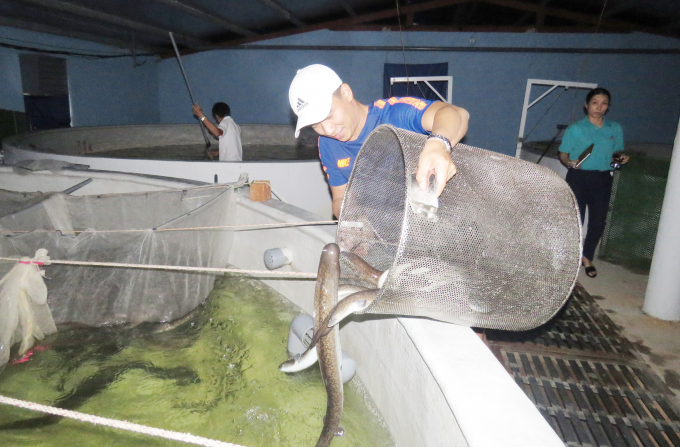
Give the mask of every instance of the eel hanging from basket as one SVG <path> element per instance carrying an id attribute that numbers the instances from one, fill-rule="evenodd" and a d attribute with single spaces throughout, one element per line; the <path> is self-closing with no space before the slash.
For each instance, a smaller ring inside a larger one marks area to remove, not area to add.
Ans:
<path id="1" fill-rule="evenodd" d="M 340 377 L 338 323 L 353 313 L 424 317 L 462 325 L 505 330 L 528 330 L 545 323 L 564 305 L 576 281 L 581 254 L 579 213 L 575 199 L 568 185 L 555 173 L 546 168 L 485 150 L 458 144 L 451 152 L 458 171 L 437 201 L 417 190 L 412 175 L 427 137 L 383 124 L 371 133 L 358 155 L 345 194 L 336 237 L 337 243 L 324 247 L 319 267 L 315 298 L 314 333 L 306 352 L 280 365 L 290 372 L 304 368 L 305 357 L 317 351 L 328 396 L 326 418 L 317 446 L 328 446 L 341 431 L 339 424 L 342 408 L 342 382 Z M 338 290 L 343 287 L 352 292 L 338 302 Z"/>

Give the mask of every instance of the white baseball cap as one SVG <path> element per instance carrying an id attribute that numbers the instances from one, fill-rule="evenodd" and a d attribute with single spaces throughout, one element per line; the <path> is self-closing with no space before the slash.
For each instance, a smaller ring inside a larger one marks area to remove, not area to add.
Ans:
<path id="1" fill-rule="evenodd" d="M 318 64 L 314 64 L 298 70 L 298 71 L 289 88 L 289 101 L 291 107 L 298 117 L 295 134 L 297 139 L 301 128 L 321 122 L 328 117 L 331 109 L 333 93 L 342 85 L 342 80 L 333 70 L 326 66 Z"/>

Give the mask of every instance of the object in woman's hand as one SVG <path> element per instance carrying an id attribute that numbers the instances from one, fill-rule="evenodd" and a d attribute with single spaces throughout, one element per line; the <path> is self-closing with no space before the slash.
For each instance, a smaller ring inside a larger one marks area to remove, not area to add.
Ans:
<path id="1" fill-rule="evenodd" d="M 612 157 L 612 162 L 611 160 L 610 167 L 615 170 L 616 170 L 620 169 L 623 163 L 624 159 L 622 155 L 623 154 L 617 153 L 619 154 L 614 153 Z"/>
<path id="2" fill-rule="evenodd" d="M 579 155 L 577 163 L 574 166 L 574 168 L 579 168 L 584 161 L 591 155 L 593 150 L 594 144 L 591 144 L 590 146 Z"/>

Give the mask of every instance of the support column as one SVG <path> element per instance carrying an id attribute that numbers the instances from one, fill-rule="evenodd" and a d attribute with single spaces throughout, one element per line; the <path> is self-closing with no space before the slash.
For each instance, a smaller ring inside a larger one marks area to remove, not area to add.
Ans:
<path id="1" fill-rule="evenodd" d="M 654 317 L 665 320 L 680 321 L 680 121 L 679 123 L 674 145 L 665 193 L 647 287 L 643 311 Z"/>

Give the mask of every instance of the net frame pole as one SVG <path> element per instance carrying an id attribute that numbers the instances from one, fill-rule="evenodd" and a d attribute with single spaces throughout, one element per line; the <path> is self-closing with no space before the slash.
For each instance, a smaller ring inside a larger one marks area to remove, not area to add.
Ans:
<path id="1" fill-rule="evenodd" d="M 178 62 L 186 85 L 192 102 L 192 105 L 196 105 L 197 103 L 195 99 L 189 82 L 176 44 L 173 33 L 169 31 L 169 34 L 175 53 Z M 205 141 L 206 147 L 206 153 L 211 145 L 206 130 L 203 125 L 200 119 L 198 123 Z"/>
<path id="2" fill-rule="evenodd" d="M 518 138 L 515 157 L 520 158 L 522 146 L 524 142 L 524 134 L 528 109 L 530 108 L 558 87 L 564 87 L 565 89 L 572 88 L 592 89 L 597 87 L 597 84 L 589 83 L 535 79 L 527 79 L 527 82 L 522 111 Z M 551 86 L 551 88 L 536 99 L 530 103 L 529 101 L 532 87 L 535 85 L 542 85 Z"/>

